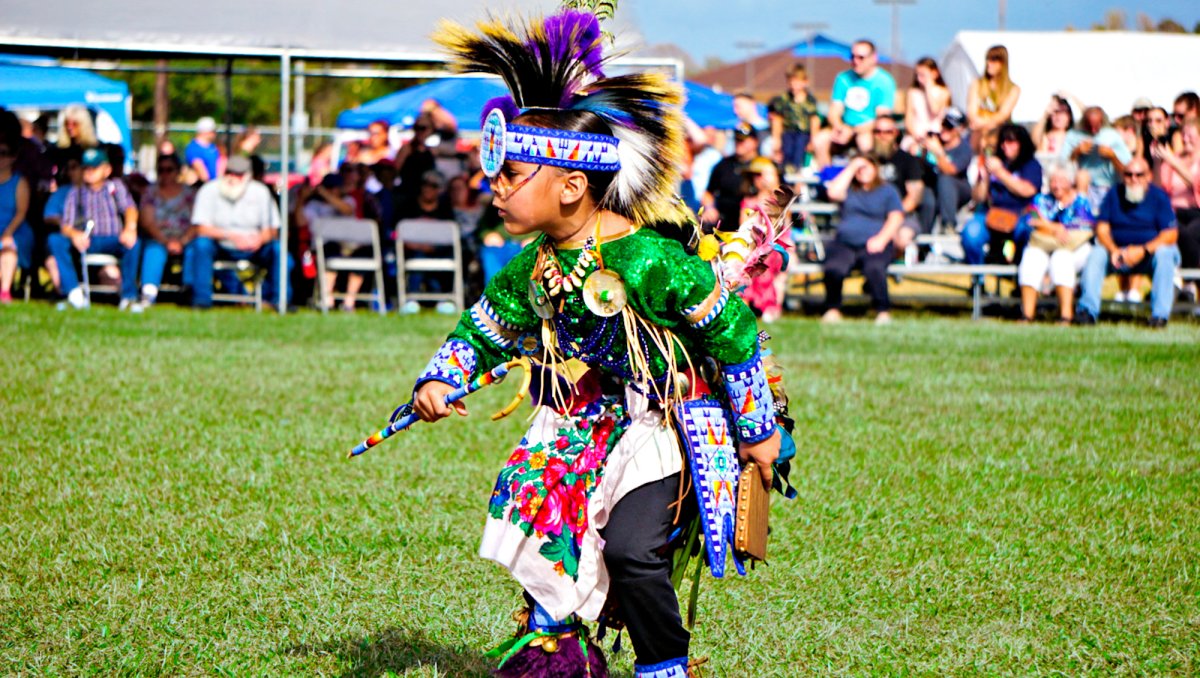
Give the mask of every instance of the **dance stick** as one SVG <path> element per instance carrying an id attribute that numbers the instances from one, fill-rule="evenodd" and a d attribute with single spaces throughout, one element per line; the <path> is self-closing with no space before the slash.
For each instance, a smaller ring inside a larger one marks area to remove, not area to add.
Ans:
<path id="1" fill-rule="evenodd" d="M 348 457 L 355 457 L 416 423 L 420 419 L 409 402 L 396 410 L 394 422 L 377 432 L 351 450 Z M 474 379 L 463 386 L 447 394 L 444 402 L 449 405 L 486 386 L 494 385 L 503 381 L 513 367 L 525 365 L 525 359 L 516 359 L 500 365 Z M 511 413 L 527 391 L 531 376 L 526 366 L 526 374 L 522 388 L 513 401 L 500 412 L 493 416 L 493 421 Z"/>

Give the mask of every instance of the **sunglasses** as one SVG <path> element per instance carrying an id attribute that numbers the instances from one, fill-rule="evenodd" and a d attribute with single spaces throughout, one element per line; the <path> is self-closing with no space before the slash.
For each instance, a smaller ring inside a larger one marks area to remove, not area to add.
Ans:
<path id="1" fill-rule="evenodd" d="M 167 166 L 160 166 L 155 169 L 158 174 L 164 174 L 178 172 L 178 167 L 171 165 Z"/>
<path id="2" fill-rule="evenodd" d="M 1149 172 L 1140 172 L 1126 171 L 1123 176 L 1128 179 L 1134 179 L 1141 178 L 1149 176 Z"/>
<path id="3" fill-rule="evenodd" d="M 891 129 L 879 129 L 877 128 L 872 130 L 874 134 L 879 135 L 892 135 L 896 134 L 899 130 L 893 128 Z"/>
<path id="4" fill-rule="evenodd" d="M 519 190 L 527 184 L 539 173 L 543 166 L 539 164 L 535 170 L 515 184 L 513 184 L 510 178 L 503 172 L 497 175 L 491 183 L 493 193 L 502 200 L 507 200 Z"/>
<path id="5" fill-rule="evenodd" d="M 871 54 L 860 54 L 852 53 L 850 57 L 851 61 L 862 61 L 870 58 Z"/>

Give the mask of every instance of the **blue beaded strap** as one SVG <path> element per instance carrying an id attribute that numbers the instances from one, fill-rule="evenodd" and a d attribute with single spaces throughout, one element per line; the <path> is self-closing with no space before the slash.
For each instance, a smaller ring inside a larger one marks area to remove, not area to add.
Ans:
<path id="1" fill-rule="evenodd" d="M 601 134 L 509 124 L 504 135 L 505 159 L 542 165 L 549 165 L 572 169 L 612 172 L 620 170 L 620 159 L 617 149 L 620 141 L 615 137 Z"/>
<path id="2" fill-rule="evenodd" d="M 684 316 L 694 329 L 703 329 L 719 316 L 728 301 L 729 291 L 718 283 L 717 287 L 700 303 L 685 309 Z"/>
<path id="3" fill-rule="evenodd" d="M 467 343 L 459 339 L 451 339 L 445 343 L 433 357 L 417 381 L 413 391 L 418 389 L 425 383 L 431 381 L 438 381 L 460 389 L 471 377 L 475 371 L 476 361 L 474 349 Z"/>
<path id="4" fill-rule="evenodd" d="M 579 618 L 573 614 L 562 620 L 556 620 L 539 604 L 535 602 L 528 619 L 529 632 L 542 632 L 559 634 L 577 630 L 580 626 Z"/>
<path id="5" fill-rule="evenodd" d="M 733 365 L 727 365 L 722 368 L 723 380 L 740 441 L 750 443 L 759 442 L 768 438 L 776 431 L 776 420 L 774 399 L 769 387 L 759 351 L 756 349 L 752 358 L 744 363 Z"/>
<path id="6" fill-rule="evenodd" d="M 650 665 L 641 665 L 635 664 L 635 678 L 687 678 L 688 670 L 688 657 L 681 657 Z"/>
<path id="7" fill-rule="evenodd" d="M 479 301 L 471 307 L 469 316 L 476 328 L 498 347 L 507 350 L 512 348 L 519 335 L 516 327 L 500 318 L 486 297 L 481 297 Z"/>

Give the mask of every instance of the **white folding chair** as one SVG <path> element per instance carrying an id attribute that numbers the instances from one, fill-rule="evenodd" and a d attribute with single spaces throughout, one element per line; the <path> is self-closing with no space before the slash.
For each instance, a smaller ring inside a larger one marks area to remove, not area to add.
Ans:
<path id="1" fill-rule="evenodd" d="M 90 305 L 93 291 L 101 293 L 115 295 L 119 293 L 119 287 L 115 285 L 91 282 L 93 276 L 88 269 L 102 269 L 109 266 L 119 266 L 119 260 L 116 256 L 100 253 L 84 253 L 81 257 L 81 282 L 85 297 Z"/>
<path id="2" fill-rule="evenodd" d="M 396 228 L 397 285 L 400 309 L 410 300 L 448 300 L 453 302 L 460 312 L 464 307 L 463 276 L 463 264 L 459 225 L 455 221 L 420 218 L 401 220 Z M 408 287 L 408 273 L 418 273 L 450 272 L 453 277 L 452 292 L 409 292 Z M 405 243 L 453 248 L 451 257 L 414 257 L 405 255 Z"/>
<path id="3" fill-rule="evenodd" d="M 374 220 L 349 217 L 327 217 L 315 220 L 310 226 L 317 260 L 319 294 L 322 311 L 326 312 L 339 299 L 345 299 L 347 294 L 331 291 L 330 299 L 325 298 L 325 272 L 373 273 L 375 304 L 380 314 L 386 314 L 386 305 L 384 297 L 384 268 L 378 225 Z M 370 257 L 338 256 L 325 257 L 325 243 L 340 243 L 359 246 L 371 246 Z"/>
<path id="4" fill-rule="evenodd" d="M 213 301 L 237 302 L 242 303 L 248 302 L 253 303 L 256 312 L 261 312 L 263 305 L 263 280 L 265 276 L 265 271 L 255 265 L 252 261 L 244 259 L 218 259 L 213 262 L 214 275 L 217 271 L 232 271 L 242 285 L 249 283 L 253 287 L 250 291 L 239 294 L 229 290 L 213 293 L 212 297 Z"/>

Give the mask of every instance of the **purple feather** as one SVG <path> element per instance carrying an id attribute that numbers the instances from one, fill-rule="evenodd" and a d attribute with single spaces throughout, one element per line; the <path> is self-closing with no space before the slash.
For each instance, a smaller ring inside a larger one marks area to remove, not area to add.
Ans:
<path id="1" fill-rule="evenodd" d="M 598 78 L 604 77 L 601 67 L 602 51 L 600 44 L 601 31 L 596 16 L 590 12 L 575 10 L 566 10 L 546 18 L 544 23 L 550 55 L 555 62 L 568 58 L 578 58 L 589 72 Z"/>
<path id="2" fill-rule="evenodd" d="M 591 678 L 607 678 L 607 663 L 600 648 L 589 640 L 587 657 L 585 658 L 577 638 L 560 638 L 557 651 L 549 654 L 540 647 L 526 646 L 513 656 L 500 668 L 495 671 L 494 675 L 500 678 L 523 678 L 529 676 L 537 676 L 541 678 L 576 678 L 590 674 Z"/>
<path id="3" fill-rule="evenodd" d="M 482 110 L 480 122 L 482 127 L 485 117 L 495 108 L 499 108 L 505 117 L 506 121 L 510 122 L 520 114 L 520 110 L 511 94 L 493 98 L 486 102 Z"/>

